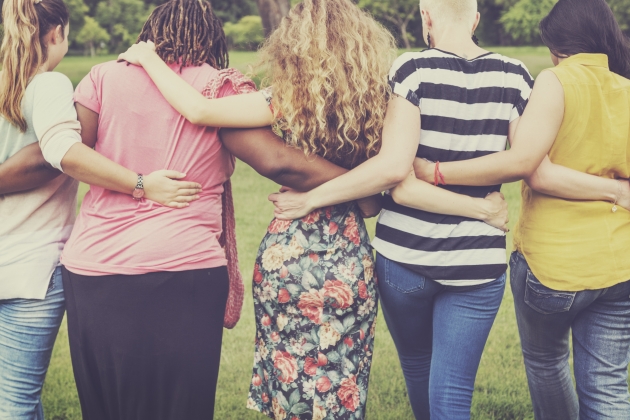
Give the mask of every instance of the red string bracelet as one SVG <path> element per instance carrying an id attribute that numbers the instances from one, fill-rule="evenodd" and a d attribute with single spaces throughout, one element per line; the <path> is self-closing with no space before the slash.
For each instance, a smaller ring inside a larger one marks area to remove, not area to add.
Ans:
<path id="1" fill-rule="evenodd" d="M 435 164 L 434 177 L 434 185 L 437 186 L 441 184 L 442 185 L 446 185 L 445 179 L 442 173 L 440 172 L 439 167 L 440 162 L 438 160 Z"/>

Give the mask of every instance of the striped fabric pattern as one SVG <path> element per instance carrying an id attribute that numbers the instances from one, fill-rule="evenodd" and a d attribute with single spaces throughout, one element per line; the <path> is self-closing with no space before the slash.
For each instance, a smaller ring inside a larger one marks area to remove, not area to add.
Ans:
<path id="1" fill-rule="evenodd" d="M 422 125 L 417 157 L 440 162 L 467 160 L 506 150 L 510 123 L 523 114 L 533 87 L 533 79 L 524 65 L 520 61 L 490 52 L 471 61 L 437 49 L 403 54 L 395 63 L 389 76 L 392 91 L 420 108 Z M 385 204 L 377 225 L 376 237 L 373 242 L 375 249 L 384 256 L 401 264 L 425 277 L 446 285 L 465 286 L 487 283 L 501 276 L 506 270 L 506 240 L 503 232 L 479 221 L 462 217 L 435 214 L 398 205 L 386 194 Z M 481 187 L 457 186 L 449 185 L 442 187 L 454 192 L 480 198 L 500 189 L 500 185 Z"/>

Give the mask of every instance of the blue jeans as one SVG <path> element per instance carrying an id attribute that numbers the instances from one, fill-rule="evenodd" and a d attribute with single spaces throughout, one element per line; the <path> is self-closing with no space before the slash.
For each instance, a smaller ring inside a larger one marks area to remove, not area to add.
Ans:
<path id="1" fill-rule="evenodd" d="M 424 277 L 378 254 L 376 266 L 381 303 L 385 319 L 397 349 L 413 411 L 416 419 L 447 420 L 469 419 L 475 379 L 483 350 L 503 297 L 506 280 L 505 274 L 493 282 L 475 286 L 445 286 Z"/>
<path id="2" fill-rule="evenodd" d="M 523 255 L 515 252 L 511 258 L 511 284 L 528 381 L 536 419 L 572 420 L 601 419 L 630 420 L 630 395 L 628 391 L 628 367 L 630 360 L 630 281 L 606 289 L 571 292 L 555 291 L 541 284 L 532 273 Z M 570 330 L 572 334 L 576 385 L 574 387 L 569 364 L 569 342 Z"/>
<path id="3" fill-rule="evenodd" d="M 54 344 L 65 310 L 63 286 L 60 268 L 57 267 L 51 280 L 49 289 L 44 300 L 34 300 L 20 299 L 0 300 L 0 420 L 43 420 L 44 416 L 41 401 L 41 394 L 45 377 L 49 364 Z"/>

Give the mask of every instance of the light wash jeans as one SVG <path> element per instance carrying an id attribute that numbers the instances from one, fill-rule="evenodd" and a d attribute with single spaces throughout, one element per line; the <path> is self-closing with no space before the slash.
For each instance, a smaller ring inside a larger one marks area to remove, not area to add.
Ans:
<path id="1" fill-rule="evenodd" d="M 473 286 L 445 286 L 424 277 L 377 253 L 376 267 L 378 275 L 378 284 L 384 316 L 397 349 L 414 415 L 419 420 L 469 420 L 475 379 L 485 344 L 503 298 L 506 281 L 505 274 L 496 280 L 485 284 Z"/>
<path id="2" fill-rule="evenodd" d="M 0 420 L 43 420 L 44 416 L 41 401 L 41 393 L 56 337 L 64 315 L 65 307 L 61 269 L 57 268 L 54 273 L 45 300 L 34 300 L 20 299 L 0 300 Z"/>
<path id="3" fill-rule="evenodd" d="M 528 381 L 536 420 L 630 420 L 630 395 L 628 391 L 628 367 L 630 360 L 630 281 L 605 289 L 574 292 L 555 291 L 541 284 L 531 271 L 523 255 L 515 252 L 511 258 L 511 283 Z M 572 379 L 569 363 L 570 348 L 569 343 L 570 333 L 573 341 L 575 387 Z"/>

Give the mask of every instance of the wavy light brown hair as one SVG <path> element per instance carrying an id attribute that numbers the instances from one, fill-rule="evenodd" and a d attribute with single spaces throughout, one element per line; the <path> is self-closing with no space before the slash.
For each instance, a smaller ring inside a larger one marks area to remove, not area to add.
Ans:
<path id="1" fill-rule="evenodd" d="M 390 94 L 387 76 L 396 54 L 395 40 L 387 30 L 349 0 L 305 0 L 291 10 L 260 50 L 260 65 L 268 75 L 262 85 L 273 87 L 273 106 L 280 129 L 287 133 L 285 141 L 309 154 L 317 154 L 343 167 L 352 168 L 378 153 L 386 109 Z"/>
<path id="2" fill-rule="evenodd" d="M 43 38 L 53 29 L 60 25 L 64 30 L 69 21 L 69 11 L 62 0 L 51 0 L 41 1 L 36 4 L 34 0 L 5 0 L 2 9 L 2 18 L 4 26 L 4 36 L 1 49 L 3 69 L 0 79 L 0 114 L 17 127 L 24 133 L 27 129 L 27 123 L 22 112 L 21 104 L 26 89 L 31 80 L 37 73 L 42 65 L 47 59 L 47 51 L 46 44 Z"/>

